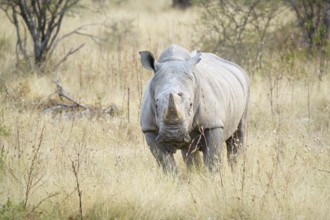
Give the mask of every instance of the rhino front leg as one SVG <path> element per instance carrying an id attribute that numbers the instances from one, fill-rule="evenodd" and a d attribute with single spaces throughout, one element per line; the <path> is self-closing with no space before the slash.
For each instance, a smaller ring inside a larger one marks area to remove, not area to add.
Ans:
<path id="1" fill-rule="evenodd" d="M 194 166 L 199 167 L 201 164 L 201 159 L 199 154 L 199 150 L 192 151 L 186 150 L 182 150 L 182 156 L 184 161 L 188 168 L 189 169 L 190 169 Z"/>
<path id="2" fill-rule="evenodd" d="M 195 133 L 197 132 L 191 134 L 192 138 L 193 136 L 191 143 L 188 144 L 185 148 L 181 150 L 182 156 L 185 163 L 189 170 L 190 169 L 194 166 L 199 167 L 200 167 L 201 163 L 201 159 L 199 151 L 200 151 L 200 148 L 202 136 L 200 133 Z"/>
<path id="3" fill-rule="evenodd" d="M 158 164 L 161 166 L 165 173 L 176 173 L 177 171 L 176 165 L 173 154 L 175 152 L 170 152 L 166 149 L 164 145 L 162 144 L 157 143 L 156 140 L 157 135 L 155 133 L 151 132 L 147 132 L 146 134 L 145 132 L 145 137 L 148 145 L 149 145 L 151 152 L 155 158 Z"/>
<path id="4" fill-rule="evenodd" d="M 221 160 L 221 151 L 223 140 L 223 129 L 221 128 L 216 128 L 212 129 L 208 129 L 204 131 L 204 137 L 205 137 L 202 150 L 203 150 L 204 160 L 205 165 L 207 166 L 210 171 L 216 171 L 219 164 Z"/>

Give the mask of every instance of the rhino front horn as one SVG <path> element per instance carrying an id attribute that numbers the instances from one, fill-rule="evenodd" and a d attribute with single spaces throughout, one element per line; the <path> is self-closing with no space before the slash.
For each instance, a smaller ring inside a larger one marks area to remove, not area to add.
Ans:
<path id="1" fill-rule="evenodd" d="M 175 101 L 175 99 L 173 93 L 170 93 L 169 98 L 169 100 L 168 107 L 165 113 L 165 117 L 164 119 L 165 123 L 170 124 L 175 124 L 180 123 L 182 118 L 180 113 L 177 108 Z"/>

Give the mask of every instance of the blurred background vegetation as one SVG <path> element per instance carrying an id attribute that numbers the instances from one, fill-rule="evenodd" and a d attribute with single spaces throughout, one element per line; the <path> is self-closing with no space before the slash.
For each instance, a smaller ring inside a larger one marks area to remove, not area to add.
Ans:
<path id="1" fill-rule="evenodd" d="M 186 10 L 190 7 L 199 8 L 201 13 L 200 17 L 194 25 L 195 29 L 194 34 L 196 38 L 194 45 L 202 50 L 218 53 L 225 58 L 239 63 L 244 66 L 257 63 L 260 68 L 266 55 L 279 54 L 283 56 L 295 56 L 308 58 L 319 57 L 324 62 L 329 57 L 330 9 L 330 2 L 326 0 L 277 0 L 273 1 L 245 0 L 230 1 L 226 0 L 172 0 L 171 7 Z M 117 21 L 113 18 L 80 26 L 68 33 L 58 36 L 65 16 L 76 16 L 84 10 L 88 10 L 93 13 L 102 13 L 104 8 L 124 6 L 130 1 L 110 1 L 94 0 L 90 1 L 76 0 L 29 1 L 23 0 L 16 1 L 0 0 L 0 7 L 16 30 L 16 55 L 18 64 L 22 60 L 30 65 L 38 66 L 44 62 L 49 61 L 59 43 L 66 38 L 78 35 L 88 37 L 99 43 L 106 44 L 116 50 L 120 49 L 121 41 L 127 41 L 130 36 L 136 35 L 132 19 L 121 19 Z M 104 34 L 97 34 L 83 31 L 89 26 L 105 26 Z M 82 48 L 85 44 L 81 44 L 75 48 L 71 48 L 64 57 L 55 66 L 59 65 L 70 56 Z M 0 42 L 1 51 L 6 51 L 9 47 L 3 37 Z M 322 69 L 319 75 L 320 80 L 324 74 Z M 132 38 L 129 43 L 135 43 Z M 160 3 L 158 7 L 163 7 Z"/>
<path id="2" fill-rule="evenodd" d="M 318 74 L 319 79 L 323 78 L 325 61 L 329 58 L 330 8 L 330 2 L 326 0 L 278 0 L 274 1 L 246 0 L 231 1 L 227 0 L 179 0 L 167 1 L 153 3 L 155 7 L 164 8 L 165 6 L 185 10 L 198 9 L 191 13 L 198 11 L 200 15 L 194 24 L 191 24 L 191 36 L 194 40 L 193 44 L 195 48 L 216 53 L 225 58 L 236 62 L 249 70 L 253 67 L 261 67 L 266 56 L 292 60 L 292 56 L 303 59 L 318 58 L 320 66 Z M 0 0 L 0 7 L 6 16 L 2 17 L 10 21 L 16 32 L 16 66 L 24 65 L 23 69 L 39 68 L 44 67 L 55 69 L 86 45 L 83 42 L 67 50 L 63 56 L 52 60 L 52 55 L 62 41 L 78 35 L 91 39 L 100 46 L 104 45 L 115 50 L 120 50 L 122 44 L 138 44 L 136 40 L 137 31 L 135 18 L 115 18 L 105 13 L 105 9 L 123 7 L 131 4 L 128 0 L 122 1 L 84 0 L 46 1 L 16 1 Z M 87 22 L 59 36 L 65 17 L 79 17 L 83 12 L 103 14 L 103 20 L 95 22 Z M 13 41 L 9 42 L 4 33 L 0 40 L 1 56 L 13 48 Z M 92 26 L 98 26 L 102 31 L 97 33 L 93 31 Z"/>
<path id="3" fill-rule="evenodd" d="M 0 219 L 162 219 L 329 219 L 330 149 L 330 95 L 329 73 L 330 0 L 324 0 L 130 0 L 0 0 L 0 207 Z M 221 163 L 221 173 L 211 176 L 200 170 L 187 174 L 179 156 L 180 174 L 178 178 L 166 177 L 160 172 L 146 145 L 139 127 L 139 114 L 143 88 L 153 74 L 141 68 L 138 51 L 150 49 L 156 56 L 173 42 L 193 51 L 212 52 L 241 66 L 248 72 L 251 82 L 251 99 L 249 113 L 248 148 L 234 173 L 225 163 Z"/>

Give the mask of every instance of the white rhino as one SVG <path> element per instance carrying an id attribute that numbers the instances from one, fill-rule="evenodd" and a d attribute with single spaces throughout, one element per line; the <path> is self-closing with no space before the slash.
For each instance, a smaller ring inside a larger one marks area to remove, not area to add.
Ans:
<path id="1" fill-rule="evenodd" d="M 177 170 L 173 155 L 178 149 L 182 151 L 183 158 L 188 166 L 194 163 L 199 163 L 199 151 L 203 152 L 205 165 L 211 170 L 216 169 L 216 165 L 220 160 L 221 149 L 223 142 L 227 144 L 228 159 L 232 160 L 238 152 L 238 148 L 245 145 L 245 134 L 250 85 L 248 76 L 242 68 L 235 64 L 210 53 L 203 53 L 196 51 L 190 53 L 185 49 L 176 45 L 172 45 L 163 51 L 157 62 L 151 52 L 147 51 L 140 52 L 142 65 L 148 69 L 154 71 L 154 75 L 146 85 L 142 102 L 140 120 L 141 127 L 151 151 L 160 166 L 167 172 Z"/>

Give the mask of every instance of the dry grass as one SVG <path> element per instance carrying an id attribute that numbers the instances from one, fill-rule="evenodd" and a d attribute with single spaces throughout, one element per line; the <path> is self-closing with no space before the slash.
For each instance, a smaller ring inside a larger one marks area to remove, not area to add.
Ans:
<path id="1" fill-rule="evenodd" d="M 9 135 L 0 136 L 0 217 L 11 219 L 79 219 L 79 201 L 75 174 L 71 168 L 74 162 L 80 185 L 83 217 L 87 219 L 314 219 L 330 219 L 330 145 L 330 99 L 329 74 L 320 82 L 314 74 L 317 67 L 317 61 L 305 62 L 297 60 L 291 69 L 284 69 L 278 58 L 266 68 L 253 73 L 248 138 L 248 147 L 241 157 L 234 172 L 228 167 L 224 157 L 220 174 L 211 174 L 201 170 L 187 172 L 179 154 L 175 156 L 179 162 L 180 171 L 177 177 L 167 176 L 162 173 L 148 149 L 138 124 L 139 109 L 143 86 L 152 74 L 142 69 L 137 52 L 148 48 L 156 54 L 171 43 L 175 42 L 193 50 L 190 26 L 198 16 L 198 9 L 184 12 L 169 9 L 166 4 L 156 10 L 152 3 L 147 10 L 140 4 L 131 2 L 128 6 L 116 8 L 98 16 L 90 14 L 68 20 L 63 31 L 69 30 L 84 23 L 97 20 L 105 16 L 124 19 L 134 19 L 133 42 L 131 37 L 125 38 L 115 50 L 105 45 L 100 47 L 89 41 L 80 37 L 65 42 L 54 59 L 59 57 L 75 43 L 86 42 L 86 47 L 68 60 L 60 73 L 62 85 L 70 95 L 86 104 L 103 108 L 115 103 L 120 109 L 120 114 L 115 117 L 108 116 L 86 117 L 71 113 L 54 116 L 43 113 L 42 108 L 48 105 L 48 96 L 55 92 L 54 78 L 56 73 L 22 75 L 13 73 L 15 57 L 11 47 L 6 49 L 8 54 L 0 60 L 0 82 L 4 85 L 1 90 L 0 128 L 9 130 Z M 15 35 L 9 24 L 1 23 L 0 28 L 8 30 L 3 37 L 9 45 Z M 127 113 L 131 117 L 128 123 Z"/>

